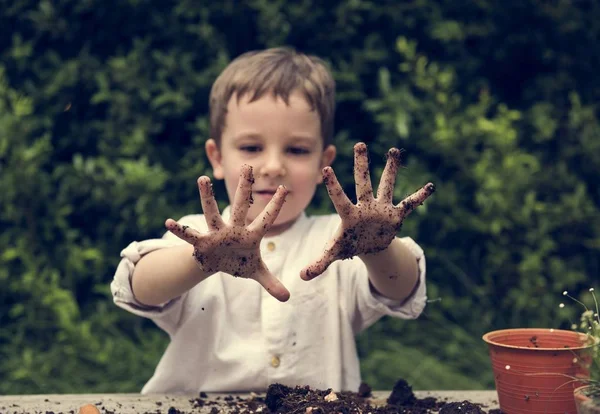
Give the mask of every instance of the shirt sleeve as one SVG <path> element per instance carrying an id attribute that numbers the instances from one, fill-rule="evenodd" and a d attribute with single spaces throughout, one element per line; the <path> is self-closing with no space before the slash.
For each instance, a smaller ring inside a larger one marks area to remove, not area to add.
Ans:
<path id="1" fill-rule="evenodd" d="M 138 301 L 133 294 L 132 283 L 132 277 L 136 265 L 143 256 L 154 251 L 187 243 L 167 231 L 161 239 L 153 239 L 131 242 L 120 254 L 121 258 L 110 286 L 114 304 L 136 315 L 151 319 L 171 336 L 174 334 L 179 324 L 186 293 L 169 301 L 157 306 L 149 306 Z M 194 216 L 187 216 L 178 221 L 181 223 L 197 229 L 198 219 Z"/>
<path id="2" fill-rule="evenodd" d="M 355 268 L 354 283 L 355 302 L 354 313 L 351 318 L 354 332 L 359 333 L 370 326 L 383 316 L 387 315 L 404 319 L 417 319 L 423 311 L 425 307 L 427 299 L 426 292 L 426 264 L 423 249 L 409 237 L 404 237 L 400 239 L 410 250 L 414 255 L 417 261 L 419 274 L 418 285 L 409 298 L 399 301 L 387 298 L 376 292 L 371 288 L 366 268 L 363 262 L 356 258 L 357 263 Z"/>

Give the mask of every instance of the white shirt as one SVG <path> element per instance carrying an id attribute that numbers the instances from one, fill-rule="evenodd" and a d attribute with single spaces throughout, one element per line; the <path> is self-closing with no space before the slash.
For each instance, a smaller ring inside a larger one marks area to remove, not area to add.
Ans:
<path id="1" fill-rule="evenodd" d="M 260 246 L 261 254 L 267 267 L 290 291 L 292 297 L 285 303 L 278 302 L 254 280 L 239 278 L 223 273 L 214 274 L 181 296 L 160 307 L 149 307 L 141 304 L 133 297 L 131 279 L 135 265 L 143 255 L 159 249 L 186 243 L 167 231 L 163 238 L 130 243 L 121 253 L 122 259 L 110 284 L 115 304 L 137 315 L 149 318 L 170 335 L 170 342 L 152 377 L 142 389 L 142 394 L 157 393 L 238 392 L 265 391 L 269 385 L 276 382 L 291 386 L 308 384 L 313 388 L 357 391 L 361 381 L 355 336 L 385 315 L 409 319 L 417 318 L 426 305 L 425 261 L 422 249 L 410 238 L 401 239 L 414 254 L 419 266 L 420 282 L 418 289 L 404 304 L 388 299 L 371 290 L 365 265 L 359 258 L 336 261 L 321 275 L 309 282 L 301 280 L 300 270 L 322 254 L 325 245 L 333 236 L 340 222 L 339 215 L 308 217 L 303 213 L 288 230 L 279 235 L 262 239 Z M 203 215 L 190 215 L 179 222 L 206 233 L 207 227 Z M 228 220 L 228 208 L 223 211 L 223 220 Z"/>

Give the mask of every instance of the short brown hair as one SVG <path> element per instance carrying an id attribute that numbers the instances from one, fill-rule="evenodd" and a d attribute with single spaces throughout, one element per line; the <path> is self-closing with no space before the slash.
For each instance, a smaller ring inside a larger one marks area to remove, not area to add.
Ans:
<path id="1" fill-rule="evenodd" d="M 287 47 L 281 47 L 244 53 L 231 62 L 218 77 L 212 87 L 210 97 L 210 135 L 219 145 L 225 125 L 228 104 L 234 93 L 238 100 L 246 94 L 251 94 L 250 102 L 260 99 L 265 94 L 270 92 L 273 96 L 283 99 L 285 103 L 289 105 L 289 97 L 291 93 L 297 90 L 301 92 L 313 110 L 317 111 L 320 117 L 322 138 L 325 147 L 333 141 L 335 102 L 335 82 L 323 60 L 315 56 L 306 55 Z"/>

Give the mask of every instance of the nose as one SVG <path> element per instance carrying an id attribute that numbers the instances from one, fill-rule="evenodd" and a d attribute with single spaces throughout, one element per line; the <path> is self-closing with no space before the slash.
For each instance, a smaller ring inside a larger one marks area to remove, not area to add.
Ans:
<path id="1" fill-rule="evenodd" d="M 274 153 L 265 154 L 265 157 L 259 169 L 259 173 L 260 175 L 273 178 L 274 177 L 282 177 L 286 175 L 286 169 L 284 160 L 282 155 L 278 153 L 272 152 Z"/>

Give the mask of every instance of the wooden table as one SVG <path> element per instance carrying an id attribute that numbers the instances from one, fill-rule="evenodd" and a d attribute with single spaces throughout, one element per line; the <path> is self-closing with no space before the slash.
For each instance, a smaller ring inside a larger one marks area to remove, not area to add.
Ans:
<path id="1" fill-rule="evenodd" d="M 152 414 L 168 414 L 171 407 L 184 412 L 198 414 L 210 413 L 212 408 L 217 407 L 221 413 L 228 413 L 227 405 L 223 398 L 230 396 L 245 398 L 250 398 L 251 394 L 210 394 L 204 401 L 217 401 L 220 405 L 206 405 L 201 408 L 193 408 L 191 401 L 197 399 L 199 395 L 151 395 L 129 394 L 83 394 L 41 395 L 16 395 L 0 396 L 0 414 L 31 413 L 45 414 L 49 412 L 69 414 L 77 414 L 79 407 L 88 404 L 95 404 L 102 414 L 137 414 L 141 413 Z M 444 401 L 462 401 L 467 400 L 474 403 L 480 403 L 486 411 L 498 407 L 496 391 L 415 391 L 416 398 L 422 398 L 431 396 Z M 384 402 L 389 395 L 389 391 L 372 392 L 376 402 L 379 401 Z"/>

